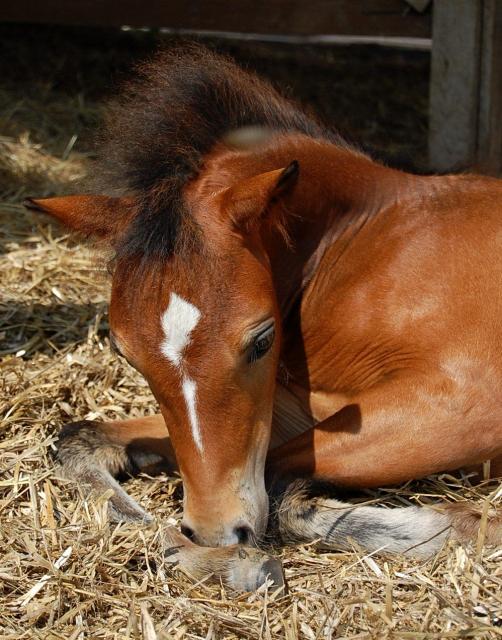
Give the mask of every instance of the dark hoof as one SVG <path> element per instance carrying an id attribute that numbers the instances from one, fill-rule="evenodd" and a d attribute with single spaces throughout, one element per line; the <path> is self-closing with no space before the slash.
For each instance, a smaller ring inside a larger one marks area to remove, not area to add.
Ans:
<path id="1" fill-rule="evenodd" d="M 258 578 L 257 588 L 264 584 L 267 580 L 272 581 L 272 587 L 275 589 L 283 588 L 286 593 L 287 591 L 287 586 L 283 569 L 282 564 L 279 560 L 273 559 L 268 559 L 262 566 Z"/>

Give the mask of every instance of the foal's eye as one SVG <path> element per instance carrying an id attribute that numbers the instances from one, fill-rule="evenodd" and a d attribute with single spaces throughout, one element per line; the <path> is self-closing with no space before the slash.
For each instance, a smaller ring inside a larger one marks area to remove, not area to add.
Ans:
<path id="1" fill-rule="evenodd" d="M 275 333 L 275 328 L 273 324 L 266 328 L 254 338 L 249 355 L 248 362 L 254 362 L 264 356 L 270 349 L 274 341 Z"/>

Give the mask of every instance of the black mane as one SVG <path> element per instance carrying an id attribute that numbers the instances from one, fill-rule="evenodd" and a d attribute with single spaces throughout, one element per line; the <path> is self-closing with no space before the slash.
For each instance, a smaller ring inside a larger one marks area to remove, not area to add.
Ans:
<path id="1" fill-rule="evenodd" d="M 98 171 L 101 176 L 101 187 L 104 191 L 135 196 L 139 203 L 139 211 L 117 251 L 117 257 L 128 255 L 167 258 L 178 249 L 183 227 L 189 226 L 190 217 L 182 198 L 184 184 L 198 175 L 205 154 L 229 131 L 247 126 L 258 126 L 279 131 L 298 132 L 316 138 L 338 138 L 328 132 L 313 118 L 308 116 L 294 104 L 280 95 L 271 85 L 238 67 L 231 59 L 214 53 L 204 47 L 192 44 L 157 54 L 154 60 L 138 68 L 138 77 L 126 85 L 120 97 L 109 107 Z"/>

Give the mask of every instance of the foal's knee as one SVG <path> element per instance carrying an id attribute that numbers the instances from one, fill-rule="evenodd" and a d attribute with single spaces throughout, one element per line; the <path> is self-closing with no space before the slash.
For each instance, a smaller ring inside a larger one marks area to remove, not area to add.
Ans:
<path id="1" fill-rule="evenodd" d="M 96 421 L 85 420 L 65 425 L 60 432 L 57 443 L 57 458 L 65 471 L 78 475 L 91 464 L 107 471 L 113 476 L 128 470 L 130 466 L 130 459 L 123 445 L 112 442 L 107 436 L 103 428 L 103 424 Z"/>
<path id="2" fill-rule="evenodd" d="M 114 477 L 123 472 L 133 472 L 133 466 L 123 443 L 113 442 L 106 432 L 106 423 L 102 423 L 90 421 L 83 421 L 65 425 L 59 435 L 57 457 L 62 466 L 63 473 L 66 477 L 76 480 L 95 493 L 101 495 L 107 491 L 112 490 L 108 505 L 109 517 L 114 521 L 141 522 L 147 523 L 152 521 L 152 517 L 123 490 Z"/>

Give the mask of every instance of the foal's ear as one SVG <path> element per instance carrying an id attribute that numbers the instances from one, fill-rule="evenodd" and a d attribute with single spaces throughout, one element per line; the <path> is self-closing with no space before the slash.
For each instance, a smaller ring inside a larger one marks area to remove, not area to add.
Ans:
<path id="1" fill-rule="evenodd" d="M 39 199 L 28 198 L 23 202 L 24 206 L 29 210 L 43 213 L 51 216 L 73 231 L 88 237 L 111 240 L 117 236 L 127 225 L 134 213 L 133 199 L 125 197 L 121 198 L 98 195 L 74 195 Z"/>
<path id="2" fill-rule="evenodd" d="M 239 226 L 246 225 L 261 217 L 269 205 L 278 199 L 293 187 L 297 180 L 299 173 L 299 163 L 295 160 L 285 168 L 263 173 L 244 180 L 229 188 L 224 192 L 223 201 L 223 207 L 235 224 Z"/>

